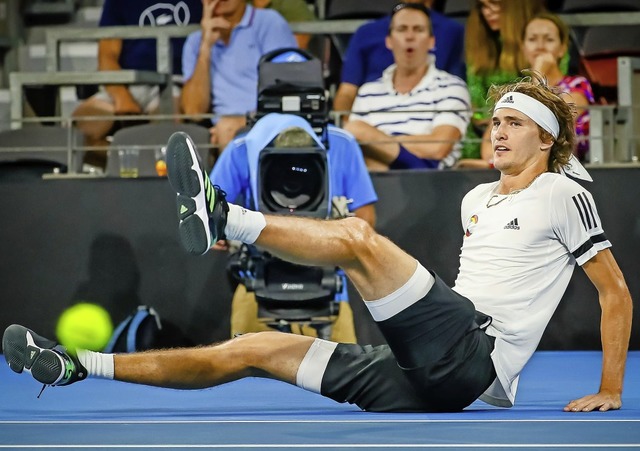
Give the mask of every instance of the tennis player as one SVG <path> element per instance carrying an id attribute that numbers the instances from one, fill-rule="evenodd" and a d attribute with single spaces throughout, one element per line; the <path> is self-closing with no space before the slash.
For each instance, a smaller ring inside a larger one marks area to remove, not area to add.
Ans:
<path id="1" fill-rule="evenodd" d="M 534 351 L 567 286 L 576 264 L 581 266 L 599 293 L 603 358 L 599 392 L 568 401 L 565 411 L 619 410 L 632 316 L 632 302 L 625 280 L 611 252 L 591 193 L 562 173 L 588 177 L 586 171 L 571 157 L 574 144 L 573 110 L 534 73 L 530 78 L 491 90 L 495 106 L 491 136 L 495 166 L 501 173 L 499 181 L 477 186 L 463 198 L 461 214 L 464 235 L 458 275 L 453 289 L 382 235 L 378 235 L 365 221 L 357 218 L 324 221 L 298 217 L 268 216 L 227 203 L 222 192 L 211 185 L 191 138 L 178 132 L 168 140 L 169 181 L 178 193 L 179 233 L 188 252 L 202 255 L 221 238 L 253 243 L 284 259 L 307 265 L 340 265 L 354 283 L 389 344 L 377 347 L 335 343 L 298 335 L 270 332 L 243 335 L 221 344 L 204 347 L 112 355 L 79 350 L 76 356 L 23 326 L 9 325 L 3 336 L 4 355 L 13 371 L 29 373 L 44 385 L 66 385 L 91 376 L 162 387 L 200 389 L 251 376 L 274 378 L 369 411 L 460 411 L 478 398 L 493 405 L 508 407 L 515 403 L 520 373 Z"/>

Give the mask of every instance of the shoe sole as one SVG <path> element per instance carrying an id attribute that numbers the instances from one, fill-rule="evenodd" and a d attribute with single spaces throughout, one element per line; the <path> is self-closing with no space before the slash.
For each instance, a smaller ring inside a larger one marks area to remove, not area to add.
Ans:
<path id="1" fill-rule="evenodd" d="M 2 342 L 4 355 L 7 362 L 12 370 L 17 373 L 26 372 L 30 374 L 38 381 L 44 384 L 53 385 L 62 378 L 64 371 L 64 367 L 62 357 L 51 349 L 47 349 L 37 345 L 36 341 L 48 345 L 55 346 L 56 343 L 39 336 L 32 331 L 22 326 L 16 325 L 11 325 L 5 331 Z"/>
<path id="2" fill-rule="evenodd" d="M 167 156 L 168 178 L 171 185 L 178 194 L 176 201 L 177 212 L 180 220 L 179 227 L 179 234 L 183 246 L 190 254 L 201 255 L 207 252 L 213 243 L 210 230 L 208 226 L 209 220 L 205 190 L 205 177 L 204 170 L 200 162 L 195 145 L 187 134 L 182 132 L 176 132 L 169 138 L 167 146 Z"/>

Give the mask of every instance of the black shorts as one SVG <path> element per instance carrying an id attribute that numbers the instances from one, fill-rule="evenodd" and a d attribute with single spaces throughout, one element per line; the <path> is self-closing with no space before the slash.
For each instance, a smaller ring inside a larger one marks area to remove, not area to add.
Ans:
<path id="1" fill-rule="evenodd" d="M 423 412 L 460 411 L 474 401 L 486 390 L 497 376 L 490 356 L 495 339 L 485 334 L 484 330 L 489 318 L 476 311 L 471 301 L 455 292 L 435 274 L 435 283 L 427 295 L 406 309 L 386 320 L 377 323 L 389 344 L 374 347 L 351 344 L 339 344 L 331 356 L 322 380 L 321 394 L 337 401 L 352 403 L 367 411 Z"/>

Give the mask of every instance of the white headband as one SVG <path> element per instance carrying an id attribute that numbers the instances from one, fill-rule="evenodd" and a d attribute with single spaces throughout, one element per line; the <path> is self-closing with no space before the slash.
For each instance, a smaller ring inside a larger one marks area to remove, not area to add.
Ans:
<path id="1" fill-rule="evenodd" d="M 493 111 L 503 108 L 512 108 L 526 115 L 546 131 L 551 134 L 554 139 L 557 139 L 559 131 L 559 124 L 556 117 L 549 108 L 539 101 L 527 95 L 517 92 L 508 92 L 500 98 Z M 566 175 L 568 174 L 573 177 L 587 181 L 593 181 L 589 174 L 576 157 L 572 155 L 569 162 L 561 168 L 561 172 Z"/>
<path id="2" fill-rule="evenodd" d="M 494 111 L 503 108 L 512 108 L 526 115 L 530 118 L 546 131 L 551 134 L 554 139 L 557 139 L 559 131 L 559 124 L 556 117 L 549 108 L 539 101 L 527 95 L 517 92 L 508 92 L 502 96 L 495 106 Z"/>

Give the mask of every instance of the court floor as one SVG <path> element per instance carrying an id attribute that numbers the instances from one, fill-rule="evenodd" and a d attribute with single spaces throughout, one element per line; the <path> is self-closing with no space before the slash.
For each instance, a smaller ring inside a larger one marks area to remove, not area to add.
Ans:
<path id="1" fill-rule="evenodd" d="M 601 352 L 537 352 L 523 374 L 516 406 L 511 409 L 496 408 L 478 401 L 461 413 L 423 414 L 394 414 L 362 412 L 354 406 L 337 403 L 289 385 L 269 380 L 249 379 L 206 390 L 183 391 L 154 388 L 101 380 L 89 380 L 67 387 L 47 388 L 38 400 L 40 385 L 29 378 L 12 373 L 2 359 L 0 366 L 0 449 L 370 449 L 624 449 L 640 447 L 640 352 L 629 353 L 622 410 L 608 412 L 566 413 L 561 410 L 569 400 L 596 391 L 599 383 Z"/>

